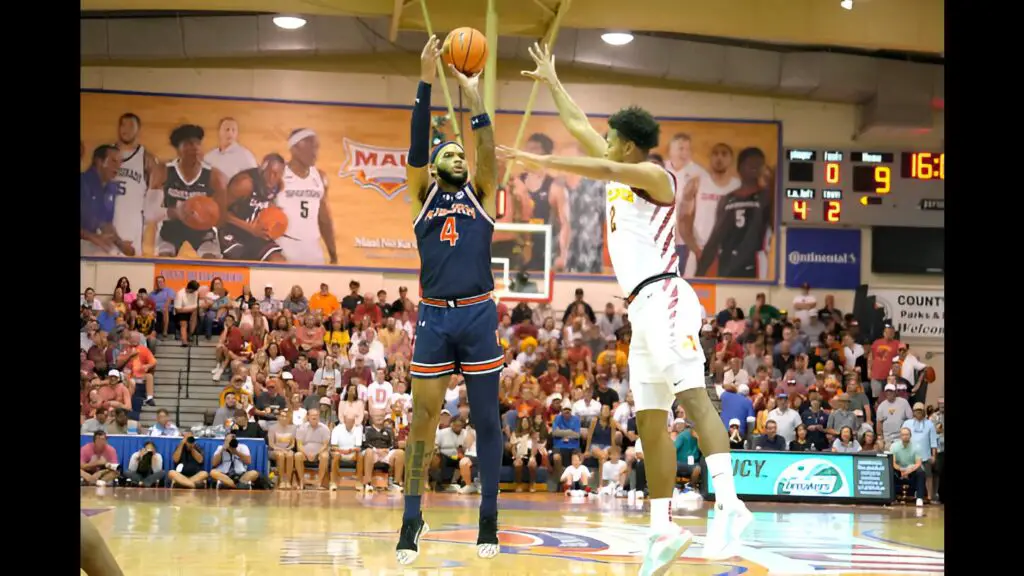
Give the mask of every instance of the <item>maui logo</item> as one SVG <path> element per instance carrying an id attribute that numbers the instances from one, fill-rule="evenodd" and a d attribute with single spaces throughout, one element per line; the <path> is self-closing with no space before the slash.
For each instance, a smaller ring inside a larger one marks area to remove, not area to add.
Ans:
<path id="1" fill-rule="evenodd" d="M 350 178 L 360 187 L 375 190 L 387 199 L 392 200 L 406 188 L 406 173 L 407 151 L 403 149 L 372 146 L 360 143 L 347 138 L 343 141 L 346 157 L 345 161 L 338 173 L 339 177 Z"/>

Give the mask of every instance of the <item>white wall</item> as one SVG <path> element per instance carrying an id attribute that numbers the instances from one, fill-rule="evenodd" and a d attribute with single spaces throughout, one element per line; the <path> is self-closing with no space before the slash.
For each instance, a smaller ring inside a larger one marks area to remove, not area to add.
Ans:
<path id="1" fill-rule="evenodd" d="M 658 116 L 672 116 L 777 120 L 783 123 L 784 145 L 823 147 L 905 147 L 926 149 L 940 146 L 944 135 L 942 117 L 938 115 L 935 128 L 930 133 L 854 141 L 856 108 L 851 105 L 614 85 L 580 84 L 566 87 L 586 112 L 608 114 L 628 104 L 640 104 Z M 314 101 L 395 104 L 410 104 L 417 78 L 399 76 L 270 70 L 150 69 L 82 67 L 81 86 L 85 88 Z M 337 293 L 346 291 L 349 279 L 359 279 L 364 291 L 382 288 L 395 295 L 400 284 L 409 286 L 413 295 L 417 294 L 417 276 L 358 272 L 252 268 L 249 282 L 257 290 L 267 282 L 274 284 L 279 294 L 292 284 L 300 284 L 308 293 L 326 280 Z M 118 276 L 127 275 L 134 286 L 152 284 L 152 264 L 132 263 L 82 263 L 82 287 L 93 285 L 101 292 L 110 292 Z M 719 307 L 732 295 L 744 307 L 752 303 L 756 292 L 766 292 L 769 302 L 781 307 L 789 307 L 797 291 L 786 288 L 782 277 L 778 286 L 723 284 L 716 286 L 716 302 Z M 593 304 L 602 304 L 621 294 L 615 282 L 606 280 L 555 280 L 554 305 L 570 301 L 577 285 L 584 288 Z M 869 262 L 862 258 L 862 281 L 877 287 L 934 287 L 943 285 L 943 277 L 871 275 Z M 527 82 L 498 82 L 497 108 L 519 110 L 525 106 L 532 85 Z M 942 341 L 935 344 L 916 344 L 921 355 L 928 351 L 939 355 L 931 360 L 942 375 Z M 839 309 L 852 310 L 853 291 L 834 291 Z M 541 90 L 534 110 L 555 110 L 547 91 Z M 862 233 L 862 255 L 871 255 L 870 233 Z M 781 255 L 786 253 L 784 228 L 779 248 Z"/>

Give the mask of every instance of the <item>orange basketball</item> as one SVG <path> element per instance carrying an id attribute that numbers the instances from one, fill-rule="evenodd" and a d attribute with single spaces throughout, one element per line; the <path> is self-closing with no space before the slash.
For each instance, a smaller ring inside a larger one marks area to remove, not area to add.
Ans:
<path id="1" fill-rule="evenodd" d="M 929 366 L 925 368 L 925 373 L 924 377 L 926 382 L 931 383 L 935 382 L 936 378 L 936 373 L 933 367 Z"/>
<path id="2" fill-rule="evenodd" d="M 271 239 L 275 240 L 280 237 L 286 232 L 288 225 L 288 220 L 287 216 L 283 210 L 276 206 L 271 206 L 261 211 L 256 221 L 257 225 L 263 228 Z"/>
<path id="3" fill-rule="evenodd" d="M 192 196 L 181 205 L 178 211 L 179 217 L 184 224 L 190 228 L 197 230 L 208 230 L 217 225 L 220 219 L 220 207 L 214 199 L 208 196 L 203 195 L 201 196 Z"/>
<path id="4" fill-rule="evenodd" d="M 468 76 L 472 76 L 481 72 L 484 68 L 488 52 L 486 38 L 484 34 L 479 31 L 469 27 L 461 27 L 450 32 L 443 43 L 442 52 L 442 59 L 445 64 L 453 64 L 458 71 Z"/>

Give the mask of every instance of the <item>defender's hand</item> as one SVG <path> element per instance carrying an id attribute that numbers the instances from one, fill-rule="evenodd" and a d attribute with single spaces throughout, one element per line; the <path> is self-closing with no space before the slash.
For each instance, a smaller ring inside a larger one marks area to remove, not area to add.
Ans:
<path id="1" fill-rule="evenodd" d="M 532 71 L 521 71 L 522 75 L 531 79 L 549 84 L 557 83 L 557 78 L 555 70 L 555 58 L 550 49 L 549 45 L 545 44 L 542 46 L 539 42 L 535 42 L 534 45 L 528 48 L 529 53 L 536 64 L 536 69 Z"/>
<path id="2" fill-rule="evenodd" d="M 432 83 L 436 75 L 436 64 L 437 60 L 440 56 L 440 43 L 435 34 L 431 35 L 424 47 L 421 53 L 421 81 L 429 84 Z"/>
<path id="3" fill-rule="evenodd" d="M 497 157 L 501 160 L 512 161 L 532 169 L 544 169 L 543 156 L 533 154 L 505 146 L 497 146 L 496 151 Z"/>

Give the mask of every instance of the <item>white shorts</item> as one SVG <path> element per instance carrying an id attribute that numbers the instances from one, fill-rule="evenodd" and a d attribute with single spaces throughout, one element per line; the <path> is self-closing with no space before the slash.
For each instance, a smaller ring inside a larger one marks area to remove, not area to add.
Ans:
<path id="1" fill-rule="evenodd" d="M 632 327 L 632 337 L 629 354 L 630 389 L 634 395 L 636 410 L 670 410 L 677 392 L 705 387 L 705 357 L 698 337 L 702 325 L 699 299 L 692 287 L 680 277 L 647 285 L 627 308 Z"/>
<path id="2" fill-rule="evenodd" d="M 374 464 L 381 463 L 386 463 L 390 464 L 392 458 L 396 451 L 395 449 L 392 449 L 387 452 L 387 454 L 382 456 L 376 449 L 371 449 L 374 456 Z"/>
<path id="3" fill-rule="evenodd" d="M 327 263 L 324 249 L 318 236 L 311 240 L 302 240 L 298 241 L 283 237 L 277 239 L 276 242 L 281 249 L 281 252 L 287 262 L 300 264 L 319 265 L 323 265 Z"/>

